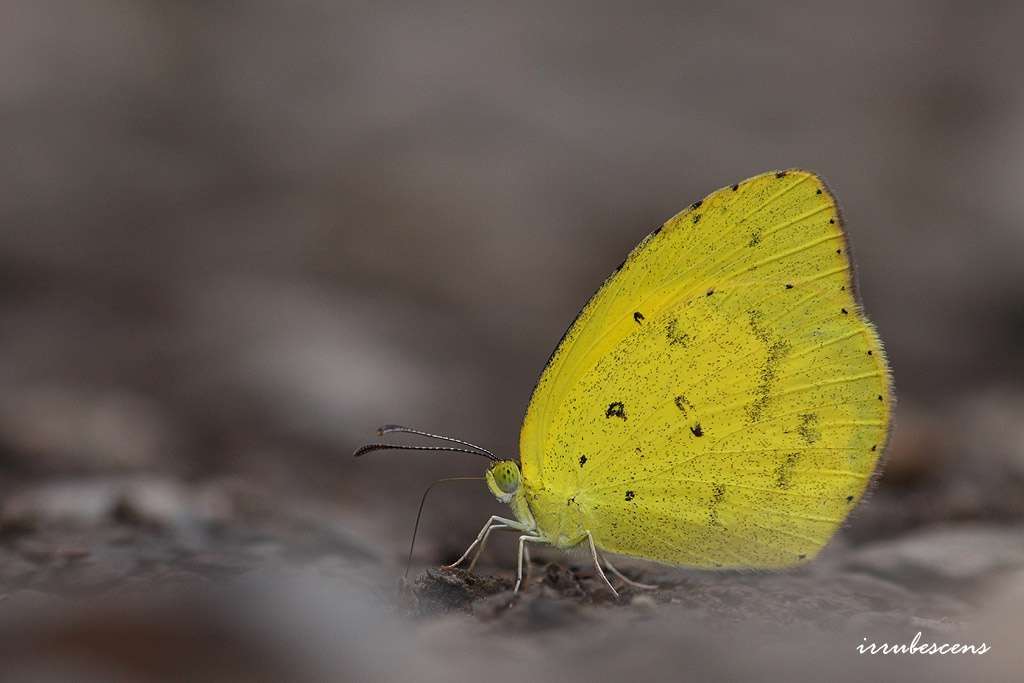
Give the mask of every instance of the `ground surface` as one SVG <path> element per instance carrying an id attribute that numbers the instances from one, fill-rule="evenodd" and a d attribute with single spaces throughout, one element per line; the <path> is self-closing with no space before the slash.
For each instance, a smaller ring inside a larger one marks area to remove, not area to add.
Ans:
<path id="1" fill-rule="evenodd" d="M 649 592 L 624 587 L 616 602 L 582 558 L 551 555 L 558 561 L 534 563 L 530 585 L 518 596 L 511 592 L 511 573 L 502 567 L 483 566 L 479 574 L 418 567 L 404 583 L 399 553 L 390 558 L 347 527 L 344 511 L 308 502 L 284 502 L 257 489 L 226 480 L 191 486 L 159 477 L 83 480 L 29 487 L 7 499 L 0 528 L 0 647 L 5 669 L 25 679 L 177 678 L 197 675 L 301 680 L 366 679 L 522 680 L 528 674 L 617 681 L 642 671 L 659 672 L 674 678 L 786 676 L 795 679 L 862 680 L 867 671 L 890 678 L 956 680 L 964 676 L 1003 680 L 1022 662 L 1017 630 L 1024 605 L 1024 524 L 969 521 L 928 524 L 883 540 L 859 543 L 842 536 L 815 562 L 796 571 L 779 573 L 702 573 L 622 561 L 625 571 L 662 587 Z M 854 648 L 863 642 L 909 642 L 919 630 L 925 642 L 988 643 L 988 655 L 951 657 L 858 655 Z"/>

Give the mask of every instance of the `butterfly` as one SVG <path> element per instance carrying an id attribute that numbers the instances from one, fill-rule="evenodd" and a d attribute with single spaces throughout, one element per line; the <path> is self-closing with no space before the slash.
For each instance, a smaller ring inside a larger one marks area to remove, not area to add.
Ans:
<path id="1" fill-rule="evenodd" d="M 887 441 L 893 401 L 891 375 L 880 339 L 861 308 L 847 239 L 835 197 L 822 179 L 811 171 L 792 170 L 765 173 L 723 188 L 690 205 L 644 238 L 600 287 L 566 331 L 539 377 L 522 425 L 518 460 L 502 459 L 472 443 L 391 424 L 380 433 L 407 432 L 444 439 L 460 445 L 401 448 L 471 452 L 491 459 L 484 478 L 493 496 L 511 507 L 511 516 L 491 516 L 466 552 L 450 568 L 464 563 L 475 549 L 471 569 L 493 530 L 518 532 L 517 592 L 532 543 L 587 550 L 606 586 L 618 596 L 604 569 L 633 585 L 607 558 L 608 553 L 697 568 L 782 568 L 810 561 L 832 537 L 869 487 Z M 358 455 L 390 445 L 369 444 Z"/>

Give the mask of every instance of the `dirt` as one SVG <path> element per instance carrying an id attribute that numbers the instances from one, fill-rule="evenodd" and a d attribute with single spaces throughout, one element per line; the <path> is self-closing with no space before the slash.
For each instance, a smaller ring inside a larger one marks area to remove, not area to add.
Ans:
<path id="1" fill-rule="evenodd" d="M 28 488 L 6 506 L 0 527 L 0 657 L 16 679 L 69 678 L 176 680 L 183 678 L 287 680 L 439 680 L 520 680 L 526 676 L 608 681 L 647 666 L 689 677 L 722 676 L 857 679 L 888 661 L 886 675 L 954 680 L 968 671 L 1003 676 L 1019 661 L 1014 626 L 1024 605 L 1024 523 L 948 522 L 869 542 L 838 538 L 814 563 L 788 572 L 697 572 L 623 560 L 620 568 L 634 579 L 658 585 L 654 590 L 637 589 L 616 581 L 621 598 L 615 599 L 586 562 L 563 556 L 535 562 L 525 589 L 513 594 L 509 568 L 485 565 L 476 572 L 416 566 L 406 581 L 399 558 L 382 557 L 368 540 L 346 530 L 343 510 L 272 498 L 269 493 L 222 480 L 198 484 L 150 477 L 64 483 Z M 905 658 L 893 669 L 892 657 L 859 655 L 854 648 L 864 642 L 909 642 L 920 631 L 925 642 L 986 642 L 993 650 L 983 656 Z"/>

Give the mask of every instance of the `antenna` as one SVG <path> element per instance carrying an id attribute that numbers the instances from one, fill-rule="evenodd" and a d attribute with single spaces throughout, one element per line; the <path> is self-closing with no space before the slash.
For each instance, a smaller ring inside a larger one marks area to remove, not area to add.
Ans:
<path id="1" fill-rule="evenodd" d="M 450 442 L 458 444 L 475 449 L 485 454 L 489 455 L 493 459 L 497 459 L 494 453 L 487 449 L 467 441 L 443 435 L 435 434 L 406 426 L 389 424 L 380 427 L 377 431 L 380 436 L 390 433 L 407 433 Z"/>
<path id="2" fill-rule="evenodd" d="M 487 449 L 467 441 L 447 436 L 436 434 L 405 426 L 392 424 L 387 424 L 378 428 L 377 433 L 381 436 L 392 433 L 407 433 L 457 444 L 463 447 L 407 445 L 380 443 L 367 444 L 357 449 L 354 453 L 354 457 L 358 457 L 374 451 L 383 450 L 402 450 L 464 453 L 482 456 L 496 463 L 500 460 L 494 453 Z"/>
<path id="3" fill-rule="evenodd" d="M 492 454 L 469 449 L 438 446 L 416 446 L 392 444 L 380 443 L 374 443 L 365 445 L 359 448 L 353 453 L 354 457 L 359 457 L 367 453 L 380 450 L 401 450 L 464 453 L 471 454 L 487 458 L 490 460 L 497 462 L 498 458 Z"/>

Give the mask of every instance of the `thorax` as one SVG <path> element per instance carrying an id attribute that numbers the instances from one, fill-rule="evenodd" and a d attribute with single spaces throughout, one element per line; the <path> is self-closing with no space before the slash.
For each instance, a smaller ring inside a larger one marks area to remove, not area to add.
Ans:
<path id="1" fill-rule="evenodd" d="M 534 486 L 529 481 L 525 481 L 518 494 L 511 504 L 518 519 L 526 523 L 532 523 L 533 528 L 552 545 L 561 548 L 570 548 L 580 543 L 586 534 L 583 522 L 583 510 L 575 492 L 559 490 L 550 487 Z"/>

